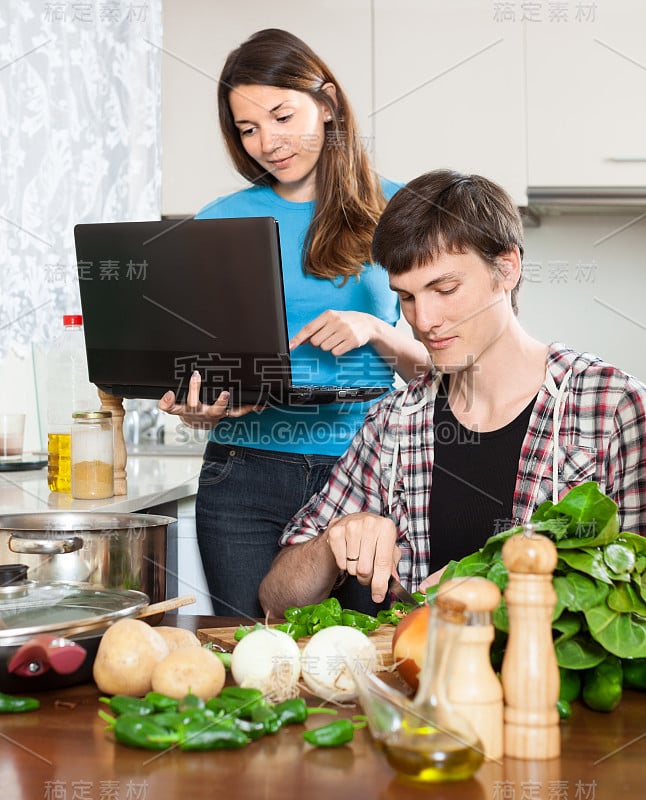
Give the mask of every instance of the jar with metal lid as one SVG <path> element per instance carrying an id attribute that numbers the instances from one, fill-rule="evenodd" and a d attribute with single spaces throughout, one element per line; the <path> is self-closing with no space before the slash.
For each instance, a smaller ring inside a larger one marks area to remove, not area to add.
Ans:
<path id="1" fill-rule="evenodd" d="M 114 468 L 112 416 L 110 412 L 100 411 L 74 413 L 71 435 L 71 489 L 73 497 L 79 499 L 100 499 L 112 497 L 114 493 Z"/>

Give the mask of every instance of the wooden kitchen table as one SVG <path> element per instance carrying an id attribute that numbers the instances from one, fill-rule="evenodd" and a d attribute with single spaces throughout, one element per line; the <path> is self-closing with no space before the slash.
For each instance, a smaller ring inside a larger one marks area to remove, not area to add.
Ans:
<path id="1" fill-rule="evenodd" d="M 357 732 L 351 745 L 327 750 L 309 747 L 302 739 L 303 725 L 293 725 L 236 751 L 196 752 L 134 750 L 115 743 L 97 714 L 99 693 L 93 683 L 40 694 L 41 708 L 37 712 L 0 716 L 0 799 L 7 800 L 164 800 L 168 798 L 224 798 L 256 800 L 310 798 L 314 800 L 375 799 L 498 800 L 635 800 L 646 797 L 646 693 L 626 692 L 619 708 L 609 714 L 594 712 L 575 702 L 571 720 L 561 723 L 562 757 L 543 762 L 505 759 L 500 763 L 485 763 L 471 781 L 418 787 L 402 783 L 373 744 L 366 729 Z M 195 630 L 235 623 L 224 618 L 168 615 L 161 622 Z M 307 727 L 316 727 L 331 719 L 318 715 L 308 720 Z"/>

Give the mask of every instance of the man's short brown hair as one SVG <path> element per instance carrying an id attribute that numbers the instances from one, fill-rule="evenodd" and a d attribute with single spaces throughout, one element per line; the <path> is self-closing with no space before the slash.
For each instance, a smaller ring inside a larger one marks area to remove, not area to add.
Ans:
<path id="1" fill-rule="evenodd" d="M 374 234 L 372 248 L 373 260 L 384 266 L 390 275 L 398 275 L 433 261 L 441 253 L 463 253 L 473 250 L 498 273 L 498 257 L 517 246 L 523 255 L 523 230 L 521 217 L 512 199 L 502 187 L 480 175 L 465 175 L 449 170 L 437 170 L 426 173 L 411 181 L 393 196 L 383 212 Z M 512 308 L 517 314 L 517 296 L 520 280 L 512 291 Z"/>

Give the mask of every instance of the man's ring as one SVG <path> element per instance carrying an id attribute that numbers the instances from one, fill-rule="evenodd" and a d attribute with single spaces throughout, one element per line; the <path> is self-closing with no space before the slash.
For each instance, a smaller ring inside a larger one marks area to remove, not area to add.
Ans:
<path id="1" fill-rule="evenodd" d="M 349 562 L 355 562 L 359 560 L 359 558 L 358 557 L 354 558 L 346 557 L 346 561 Z"/>

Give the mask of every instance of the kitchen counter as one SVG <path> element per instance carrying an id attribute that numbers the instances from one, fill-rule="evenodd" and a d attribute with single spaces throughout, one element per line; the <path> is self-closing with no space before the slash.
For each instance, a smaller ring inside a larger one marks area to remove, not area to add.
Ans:
<path id="1" fill-rule="evenodd" d="M 185 455 L 174 450 L 167 455 L 162 446 L 147 452 L 142 450 L 136 454 L 129 455 L 126 466 L 128 494 L 101 500 L 75 500 L 68 494 L 49 491 L 47 484 L 47 468 L 25 471 L 0 471 L 0 514 L 19 513 L 31 513 L 56 510 L 98 510 L 128 513 L 159 506 L 196 494 L 201 463 L 201 452 L 192 450 Z"/>
<path id="2" fill-rule="evenodd" d="M 190 796 L 193 800 L 222 796 L 245 800 L 304 798 L 315 800 L 373 798 L 383 800 L 421 800 L 427 798 L 450 800 L 635 800 L 644 796 L 646 744 L 646 693 L 626 692 L 619 707 L 610 714 L 596 713 L 575 702 L 571 719 L 561 723 L 562 757 L 543 762 L 508 759 L 485 763 L 471 781 L 418 787 L 401 783 L 365 730 L 358 731 L 351 745 L 326 750 L 312 748 L 302 741 L 302 725 L 293 725 L 236 751 L 195 752 L 135 750 L 116 744 L 97 715 L 99 694 L 93 683 L 79 686 L 40 694 L 40 711 L 2 717 L 0 733 L 0 783 L 3 800 L 158 800 Z M 170 614 L 161 621 L 193 630 L 236 623 L 216 617 L 180 616 Z M 329 719 L 314 716 L 306 726 L 317 727 Z M 342 716 L 360 712 L 359 707 L 340 710 Z"/>
<path id="3" fill-rule="evenodd" d="M 166 596 L 171 597 L 188 593 L 197 596 L 196 613 L 212 614 L 212 607 L 197 545 L 195 525 L 195 500 L 202 461 L 202 447 L 165 445 L 139 447 L 136 453 L 130 453 L 126 462 L 128 494 L 101 500 L 75 500 L 68 494 L 49 491 L 47 484 L 47 468 L 27 471 L 0 471 L 0 515 L 64 511 L 97 511 L 121 513 L 141 513 L 160 514 L 178 520 L 169 524 L 167 533 Z"/>

